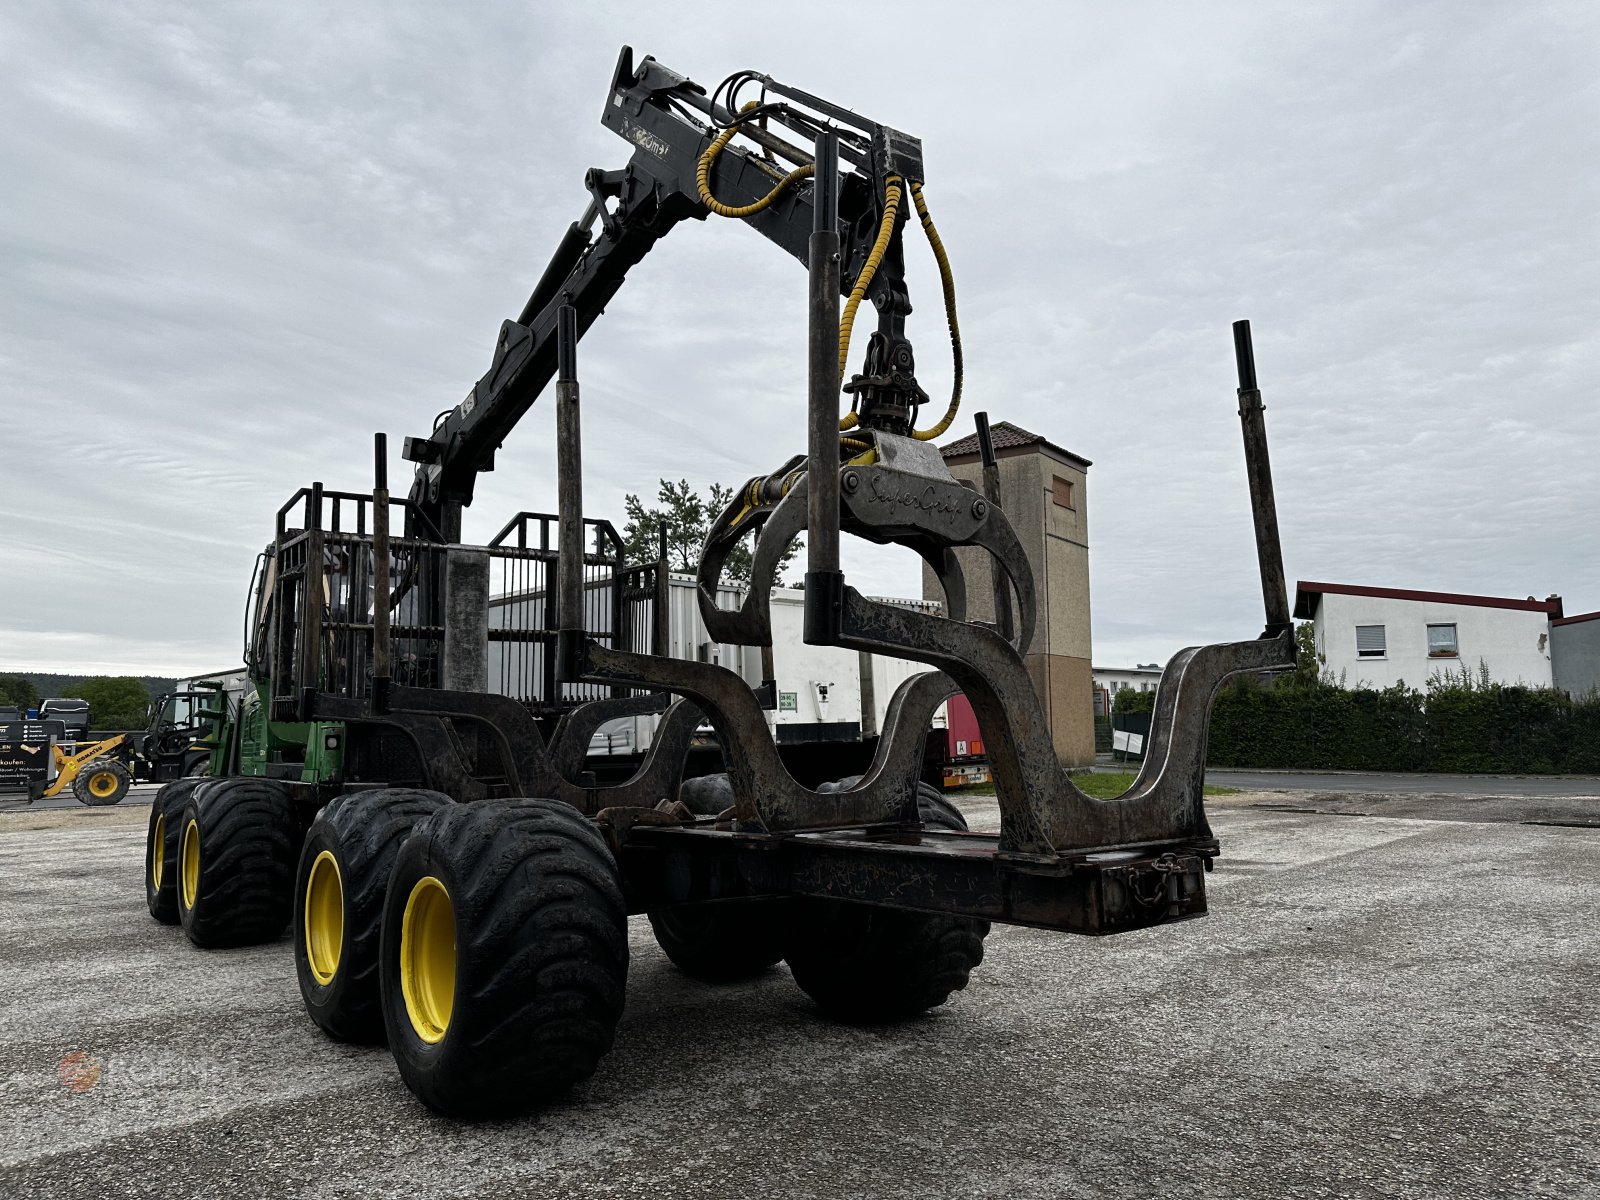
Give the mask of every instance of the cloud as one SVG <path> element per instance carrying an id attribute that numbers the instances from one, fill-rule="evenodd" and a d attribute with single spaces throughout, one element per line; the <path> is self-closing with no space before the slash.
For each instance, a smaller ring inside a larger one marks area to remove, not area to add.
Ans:
<path id="1" fill-rule="evenodd" d="M 968 411 L 984 408 L 1088 456 L 1096 660 L 1160 660 L 1183 644 L 1254 633 L 1259 602 L 1232 389 L 1229 321 L 1253 319 L 1290 576 L 1514 595 L 1564 592 L 1573 608 L 1600 607 L 1597 230 L 1600 105 L 1592 70 L 1597 20 L 1586 6 L 1127 6 L 1101 10 L 994 4 L 977 24 L 957 5 L 825 6 L 735 23 L 625 6 L 278 5 L 254 9 L 84 2 L 13 7 L 0 20 L 0 155 L 7 164 L 7 218 L 0 230 L 0 386 L 6 422 L 0 516 L 0 665 L 63 669 L 103 662 L 178 674 L 234 663 L 245 587 L 278 506 L 302 484 L 366 487 L 371 432 L 420 433 L 484 371 L 498 322 L 517 312 L 561 232 L 583 207 L 582 171 L 625 162 L 626 147 L 596 121 L 617 48 L 624 40 L 707 83 L 752 65 L 918 134 L 926 145 L 929 199 L 956 267 L 967 353 Z M 639 267 L 582 346 L 590 511 L 619 518 L 626 491 L 651 492 L 659 475 L 738 482 L 803 446 L 803 272 L 748 229 L 713 220 L 676 231 Z M 467 534 L 487 537 L 512 511 L 553 507 L 552 409 L 538 404 L 507 443 L 468 515 Z M 914 237 L 908 248 L 923 382 L 936 398 L 949 382 L 932 262 Z M 865 591 L 910 594 L 920 585 L 909 558 L 851 546 L 845 566 Z"/>

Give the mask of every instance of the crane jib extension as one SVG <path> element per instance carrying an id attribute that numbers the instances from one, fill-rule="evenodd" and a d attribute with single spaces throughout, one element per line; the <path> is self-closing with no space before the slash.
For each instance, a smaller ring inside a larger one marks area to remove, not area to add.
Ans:
<path id="1" fill-rule="evenodd" d="M 620 288 L 628 273 L 677 223 L 714 214 L 739 217 L 804 265 L 814 217 L 810 146 L 825 127 L 839 133 L 841 170 L 837 221 L 841 242 L 841 294 L 848 297 L 841 332 L 841 373 L 856 306 L 868 299 L 878 313 L 878 328 L 869 342 L 864 372 L 847 386 L 855 401 L 843 427 L 859 422 L 906 434 L 925 396 L 914 380 L 914 358 L 903 328 L 910 306 L 905 287 L 900 232 L 908 216 L 907 191 L 939 264 L 956 361 L 956 394 L 945 420 L 919 436 L 932 438 L 947 428 L 959 395 L 960 355 L 949 266 L 923 198 L 920 141 L 804 92 L 748 72 L 731 77 L 713 94 L 647 56 L 635 69 L 631 48 L 623 47 L 601 121 L 635 147 L 630 162 L 619 171 L 588 170 L 589 207 L 566 232 L 518 318 L 502 324 L 490 367 L 461 402 L 441 417 L 430 436 L 406 438 L 403 456 L 417 465 L 410 499 L 423 518 L 409 533 L 459 541 L 461 507 L 471 502 L 476 475 L 493 467 L 494 453 L 556 374 L 557 308 L 572 306 L 580 338 Z M 759 88 L 761 98 L 736 107 L 746 87 Z M 781 126 L 795 141 L 772 131 Z"/>

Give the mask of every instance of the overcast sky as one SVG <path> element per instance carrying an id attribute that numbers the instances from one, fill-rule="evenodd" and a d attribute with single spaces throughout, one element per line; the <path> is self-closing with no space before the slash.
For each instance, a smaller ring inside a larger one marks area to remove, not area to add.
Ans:
<path id="1" fill-rule="evenodd" d="M 500 321 L 517 313 L 565 226 L 584 208 L 583 170 L 624 164 L 628 146 L 597 123 L 616 53 L 624 41 L 710 87 L 739 67 L 762 70 L 923 138 L 929 201 L 955 266 L 968 366 L 961 436 L 978 408 L 1036 431 L 1094 461 L 1088 485 L 1095 663 L 1162 662 L 1181 645 L 1257 634 L 1262 620 L 1237 420 L 1229 322 L 1251 318 L 1268 414 L 1288 572 L 1294 578 L 1519 596 L 1562 593 L 1569 613 L 1600 609 L 1600 26 L 1593 3 L 1017 5 L 814 3 L 743 10 L 678 4 L 201 4 L 16 0 L 0 9 L 0 377 L 5 417 L 0 495 L 0 669 L 182 674 L 236 665 L 246 581 L 280 504 L 302 484 L 370 488 L 370 434 L 420 434 L 484 372 Z M 680 227 L 642 264 L 582 346 L 589 512 L 620 521 L 624 493 L 653 490 L 658 475 L 737 483 L 804 447 L 804 271 L 751 230 L 719 220 Z M 468 539 L 489 537 L 512 511 L 554 508 L 553 404 L 540 402 L 504 447 L 466 517 Z M 949 385 L 936 278 L 919 237 L 907 240 L 922 382 L 936 398 Z M 869 593 L 915 594 L 920 578 L 909 555 L 846 547 L 849 579 Z"/>

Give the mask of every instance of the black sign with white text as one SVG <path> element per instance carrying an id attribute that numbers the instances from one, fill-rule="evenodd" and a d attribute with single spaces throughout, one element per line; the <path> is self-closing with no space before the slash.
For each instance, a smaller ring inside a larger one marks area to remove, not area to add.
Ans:
<path id="1" fill-rule="evenodd" d="M 27 792 L 36 783 L 43 783 L 46 779 L 51 756 L 48 742 L 38 743 L 4 740 L 0 744 L 0 792 Z"/>

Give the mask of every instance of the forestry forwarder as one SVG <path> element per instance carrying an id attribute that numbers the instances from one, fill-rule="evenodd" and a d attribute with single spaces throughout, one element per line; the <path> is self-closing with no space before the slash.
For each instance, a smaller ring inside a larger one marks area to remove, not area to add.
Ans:
<path id="1" fill-rule="evenodd" d="M 737 73 L 712 92 L 624 48 L 601 120 L 636 148 L 626 169 L 588 172 L 589 209 L 567 232 L 519 317 L 502 325 L 489 370 L 427 436 L 405 441 L 417 474 L 408 500 L 390 500 L 381 434 L 371 495 L 304 489 L 285 505 L 253 583 L 245 659 L 255 685 L 220 731 L 213 780 L 170 784 L 153 807 L 145 867 L 150 910 L 204 947 L 273 940 L 291 927 L 302 994 L 310 1016 L 333 1038 L 387 1041 L 406 1084 L 431 1108 L 466 1118 L 506 1113 L 556 1097 L 607 1053 L 624 1004 L 628 915 L 645 912 L 670 959 L 699 979 L 741 979 L 783 960 L 823 1012 L 854 1022 L 912 1016 L 965 986 L 992 920 L 1087 934 L 1115 933 L 1203 915 L 1205 874 L 1218 850 L 1201 807 L 1207 721 L 1215 691 L 1230 674 L 1291 669 L 1294 659 L 1260 402 L 1245 323 L 1235 326 L 1241 407 L 1268 624 L 1259 639 L 1182 650 L 1163 675 L 1144 768 L 1127 794 L 1109 802 L 1083 795 L 1057 763 L 1040 701 L 1023 664 L 1037 614 L 1031 569 L 1003 512 L 991 450 L 982 494 L 952 479 L 931 441 L 951 425 L 961 394 L 961 356 L 951 273 L 925 201 L 919 141 L 762 75 Z M 767 601 L 784 547 L 807 533 L 806 642 L 895 655 L 930 665 L 896 691 L 868 773 L 810 789 L 784 769 L 763 714 L 771 692 L 718 665 L 665 657 L 663 564 L 626 564 L 610 525 L 583 518 L 576 344 L 636 262 L 678 222 L 714 214 L 746 222 L 810 268 L 806 450 L 749 481 L 711 531 L 699 567 L 701 615 L 716 642 L 771 646 Z M 516 515 L 487 547 L 460 545 L 461 511 L 498 446 L 555 377 L 559 513 Z M 959 813 L 916 778 L 929 717 L 958 688 L 972 701 L 990 755 L 1002 819 L 999 834 L 969 833 Z M 921 430 L 901 236 L 914 210 L 939 264 L 956 371 L 943 417 Z M 871 601 L 847 584 L 839 566 L 840 533 L 914 548 L 944 583 L 944 617 Z M 663 714 L 648 755 L 632 779 L 602 788 L 585 766 L 589 736 L 604 720 L 645 710 Z M 968 621 L 959 546 L 987 549 L 997 621 Z M 754 537 L 754 581 L 741 609 L 715 607 L 722 562 L 742 537 Z M 684 780 L 687 745 L 703 721 L 715 730 L 727 772 Z M 840 388 L 860 304 L 877 313 L 862 369 Z M 390 508 L 403 510 L 404 533 L 391 537 Z"/>

